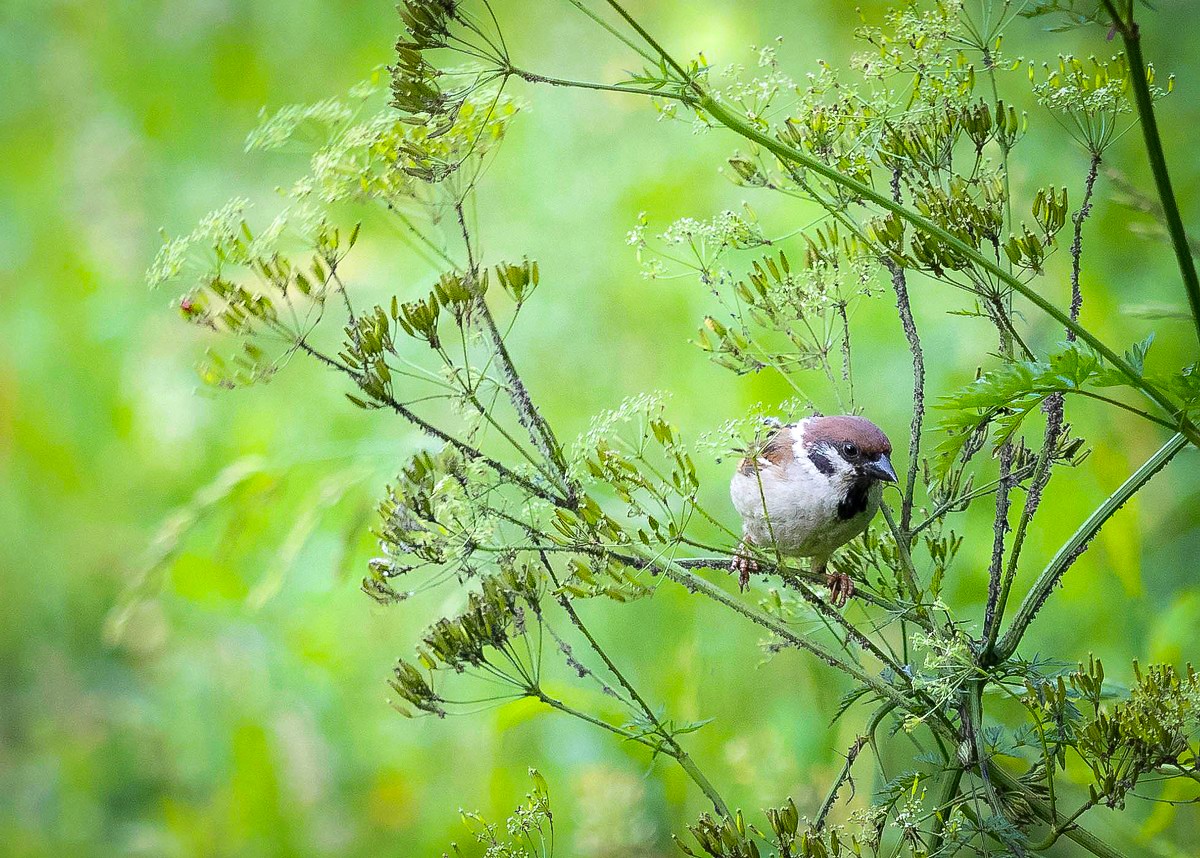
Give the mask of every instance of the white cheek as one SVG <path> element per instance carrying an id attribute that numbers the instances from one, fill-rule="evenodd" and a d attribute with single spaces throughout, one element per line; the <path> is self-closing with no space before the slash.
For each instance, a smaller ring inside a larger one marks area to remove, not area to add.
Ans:
<path id="1" fill-rule="evenodd" d="M 858 478 L 854 467 L 846 461 L 836 449 L 830 444 L 823 443 L 814 447 L 814 451 L 822 456 L 833 468 L 833 473 L 827 475 L 818 471 L 806 454 L 804 460 L 814 472 L 836 489 L 848 488 Z"/>

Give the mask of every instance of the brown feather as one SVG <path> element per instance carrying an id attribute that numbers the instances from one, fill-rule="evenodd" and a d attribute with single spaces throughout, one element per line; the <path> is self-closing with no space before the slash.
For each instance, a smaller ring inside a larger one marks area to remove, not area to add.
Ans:
<path id="1" fill-rule="evenodd" d="M 838 415 L 840 416 L 815 417 L 808 420 L 804 427 L 804 441 L 806 445 L 823 442 L 835 445 L 846 442 L 853 442 L 865 456 L 890 455 L 892 448 L 889 438 L 874 424 L 865 418 L 851 415 Z"/>
<path id="2" fill-rule="evenodd" d="M 769 437 L 764 445 L 758 452 L 757 459 L 764 459 L 772 465 L 778 467 L 784 467 L 794 460 L 794 440 L 790 425 L 779 428 Z M 739 467 L 739 473 L 746 476 L 754 474 L 760 467 L 754 458 L 742 458 Z"/>

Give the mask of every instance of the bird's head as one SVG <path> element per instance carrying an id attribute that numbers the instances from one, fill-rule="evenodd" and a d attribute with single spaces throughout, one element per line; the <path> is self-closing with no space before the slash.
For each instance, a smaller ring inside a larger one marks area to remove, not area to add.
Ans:
<path id="1" fill-rule="evenodd" d="M 848 485 L 867 485 L 877 482 L 896 482 L 897 476 L 889 458 L 892 448 L 889 439 L 875 424 L 863 417 L 847 415 L 822 417 L 812 417 L 802 423 L 802 443 L 805 453 L 816 468 L 832 480 Z"/>

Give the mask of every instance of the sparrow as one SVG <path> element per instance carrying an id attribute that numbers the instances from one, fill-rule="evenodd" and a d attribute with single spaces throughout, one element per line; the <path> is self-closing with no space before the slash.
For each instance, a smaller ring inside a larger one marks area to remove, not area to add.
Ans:
<path id="1" fill-rule="evenodd" d="M 774 429 L 756 453 L 741 460 L 730 484 L 731 499 L 743 522 L 743 541 L 731 563 L 731 570 L 737 573 L 743 590 L 757 565 L 746 549 L 750 545 L 777 550 L 781 555 L 811 558 L 813 573 L 825 574 L 829 558 L 837 549 L 865 531 L 880 507 L 883 483 L 898 480 L 889 458 L 892 448 L 889 439 L 874 423 L 860 416 L 814 416 L 784 426 L 773 421 Z M 848 575 L 827 573 L 832 603 L 840 608 L 853 595 L 854 585 Z"/>

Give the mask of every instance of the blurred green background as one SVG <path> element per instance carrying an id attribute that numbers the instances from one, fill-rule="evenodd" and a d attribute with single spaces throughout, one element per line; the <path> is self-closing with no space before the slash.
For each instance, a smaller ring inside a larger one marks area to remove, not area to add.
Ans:
<path id="1" fill-rule="evenodd" d="M 299 360 L 268 387 L 220 395 L 198 388 L 193 367 L 207 343 L 178 321 L 167 292 L 148 293 L 141 274 L 157 248 L 159 226 L 176 235 L 232 195 L 249 195 L 269 218 L 274 188 L 304 170 L 303 157 L 244 156 L 241 146 L 260 109 L 337 95 L 388 59 L 399 26 L 389 3 L 221 0 L 11 0 L 0 9 L 0 668 L 0 855 L 434 855 L 466 834 L 455 813 L 463 806 L 500 821 L 527 789 L 525 767 L 537 766 L 550 780 L 562 856 L 677 855 L 668 838 L 704 808 L 677 771 L 581 726 L 526 707 L 493 708 L 468 718 L 405 720 L 385 703 L 388 667 L 454 594 L 436 593 L 384 610 L 357 589 L 372 543 L 373 505 L 389 476 L 421 440 L 386 415 L 349 408 L 338 380 Z M 692 436 L 787 393 L 768 378 L 734 378 L 688 343 L 711 300 L 696 283 L 643 281 L 624 237 L 641 210 L 659 224 L 752 201 L 770 233 L 788 232 L 811 217 L 737 188 L 717 172 L 732 141 L 657 120 L 648 103 L 606 94 L 521 90 L 531 102 L 481 186 L 480 233 L 491 261 L 527 254 L 540 261 L 544 285 L 514 334 L 514 353 L 562 438 L 584 430 L 591 415 L 645 389 L 671 393 L 670 413 Z M 678 718 L 716 718 L 689 743 L 734 805 L 753 809 L 791 797 L 813 814 L 856 729 L 854 716 L 826 729 L 840 687 L 828 673 L 793 652 L 763 663 L 757 634 L 682 593 L 668 590 L 628 608 L 585 606 L 647 695 Z M 1134 656 L 1180 662 L 1194 655 L 1200 612 L 1199 458 L 1189 450 L 1109 525 L 1037 623 L 1028 648 L 1073 661 L 1097 651 L 1120 679 Z M 702 50 L 713 64 L 751 61 L 750 48 L 781 34 L 780 61 L 797 78 L 822 58 L 845 66 L 858 16 L 849 2 L 647 2 L 632 4 L 679 54 Z M 1187 325 L 1130 316 L 1128 306 L 1181 300 L 1168 247 L 1129 228 L 1135 220 L 1103 179 L 1087 236 L 1084 319 L 1118 345 L 1158 328 L 1157 360 L 1179 366 L 1195 348 Z M 1180 85 L 1160 107 L 1167 151 L 1188 225 L 1200 232 L 1195 128 L 1200 127 L 1200 24 L 1190 2 L 1164 0 L 1144 18 L 1148 55 Z M 1028 566 L 1048 556 L 1084 515 L 1162 441 L 1142 424 L 1076 404 L 1070 418 L 1097 449 L 1085 467 L 1058 477 L 1030 547 Z M 619 79 L 629 58 L 563 2 L 500 2 L 514 54 L 536 71 Z M 895 438 L 904 436 L 910 407 L 908 357 L 885 295 L 855 318 L 859 396 Z M 913 294 L 931 357 L 933 392 L 972 378 L 984 326 L 943 316 L 957 298 L 927 284 Z M 1145 804 L 1095 822 L 1133 854 L 1195 856 L 1200 820 L 1194 809 Z M 1087 162 L 1031 104 L 1031 131 L 1013 168 L 1018 188 L 1067 183 L 1076 201 Z M 368 232 L 353 276 L 373 294 L 417 294 L 433 276 L 384 233 Z M 1061 51 L 1112 53 L 1099 30 L 1055 36 L 1021 21 L 1007 44 L 1010 54 L 1049 60 Z M 983 589 L 982 548 L 969 547 L 949 588 L 953 604 L 976 617 Z M 104 634 L 119 595 L 137 581 L 153 597 L 128 616 L 119 642 Z M 1148 188 L 1136 129 L 1113 150 L 1109 161 Z M 706 465 L 710 505 L 726 510 L 723 467 Z M 1034 340 L 1051 343 L 1055 332 L 1033 317 Z M 1061 257 L 1049 284 L 1066 295 Z M 875 18 L 886 4 L 862 3 Z"/>

